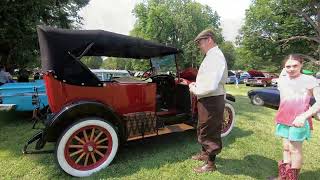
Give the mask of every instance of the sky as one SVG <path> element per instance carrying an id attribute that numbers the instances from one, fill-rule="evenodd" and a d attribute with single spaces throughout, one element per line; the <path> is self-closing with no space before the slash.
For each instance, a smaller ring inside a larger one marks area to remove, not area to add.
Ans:
<path id="1" fill-rule="evenodd" d="M 132 11 L 136 3 L 141 2 L 141 0 L 91 0 L 88 5 L 81 10 L 80 14 L 84 19 L 83 24 L 84 22 L 83 29 L 101 29 L 118 33 L 128 35 L 130 30 L 132 29 L 135 22 L 135 18 L 132 13 Z M 230 41 L 234 41 L 242 24 L 243 24 L 245 15 L 245 9 L 249 8 L 251 0 L 196 0 L 197 2 L 208 5 L 215 11 L 219 14 L 221 23 L 222 31 L 225 40 Z"/>

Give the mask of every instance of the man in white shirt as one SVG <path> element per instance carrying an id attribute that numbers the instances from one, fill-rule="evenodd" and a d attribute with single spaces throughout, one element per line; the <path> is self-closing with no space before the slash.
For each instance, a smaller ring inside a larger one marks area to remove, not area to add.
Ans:
<path id="1" fill-rule="evenodd" d="M 201 145 L 202 149 L 200 153 L 191 158 L 195 160 L 205 161 L 204 165 L 194 169 L 195 172 L 199 173 L 208 172 L 216 170 L 215 161 L 216 155 L 220 153 L 222 148 L 221 133 L 225 102 L 225 92 L 224 85 L 227 79 L 227 64 L 224 55 L 215 43 L 215 37 L 212 30 L 203 30 L 195 39 L 195 41 L 202 52 L 206 55 L 200 66 L 195 83 L 191 83 L 189 87 L 192 94 L 196 95 L 198 100 L 197 104 L 198 112 L 198 128 L 197 126 L 198 141 Z"/>

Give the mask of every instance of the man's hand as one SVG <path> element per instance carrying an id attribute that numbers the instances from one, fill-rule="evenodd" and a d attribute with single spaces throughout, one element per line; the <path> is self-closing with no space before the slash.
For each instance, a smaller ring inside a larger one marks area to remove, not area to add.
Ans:
<path id="1" fill-rule="evenodd" d="M 306 119 L 304 116 L 298 115 L 300 116 L 297 116 L 293 122 L 293 126 L 298 127 L 304 127 Z"/>
<path id="2" fill-rule="evenodd" d="M 194 94 L 195 88 L 196 88 L 196 84 L 197 83 L 193 82 L 189 84 L 189 91 Z"/>

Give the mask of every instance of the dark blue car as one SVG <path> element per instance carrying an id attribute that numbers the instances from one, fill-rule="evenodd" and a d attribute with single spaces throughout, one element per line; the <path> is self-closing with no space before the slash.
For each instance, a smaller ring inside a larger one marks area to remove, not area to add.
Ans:
<path id="1" fill-rule="evenodd" d="M 280 102 L 280 95 L 279 90 L 275 87 L 271 87 L 273 88 L 268 88 L 256 89 L 248 91 L 248 96 L 250 99 L 252 104 L 260 106 L 264 106 L 269 107 L 274 109 L 278 109 Z M 314 100 L 313 96 L 310 102 L 311 105 L 315 103 L 315 98 Z"/>

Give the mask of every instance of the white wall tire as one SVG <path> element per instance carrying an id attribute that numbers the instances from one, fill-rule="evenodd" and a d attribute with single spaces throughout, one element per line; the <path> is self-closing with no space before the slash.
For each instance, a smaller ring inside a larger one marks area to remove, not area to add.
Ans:
<path id="1" fill-rule="evenodd" d="M 225 104 L 224 115 L 224 119 L 222 123 L 222 128 L 221 137 L 225 137 L 226 136 L 230 133 L 233 128 L 235 124 L 235 112 L 234 108 L 231 103 L 226 102 Z"/>
<path id="2" fill-rule="evenodd" d="M 117 134 L 113 126 L 109 123 L 99 118 L 93 117 L 83 119 L 73 124 L 62 133 L 56 145 L 56 150 L 55 154 L 58 164 L 67 174 L 78 177 L 82 177 L 89 176 L 93 173 L 99 171 L 107 166 L 111 163 L 115 156 L 118 150 L 119 144 L 119 139 Z"/>
<path id="3" fill-rule="evenodd" d="M 251 101 L 253 105 L 262 106 L 264 105 L 264 102 L 262 98 L 257 94 L 255 95 L 251 98 Z"/>

